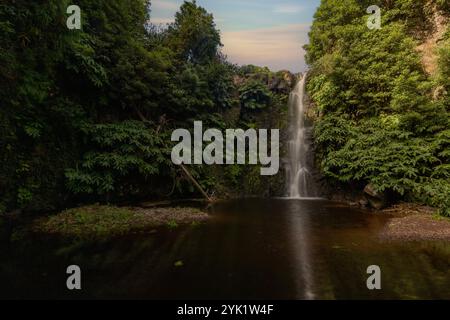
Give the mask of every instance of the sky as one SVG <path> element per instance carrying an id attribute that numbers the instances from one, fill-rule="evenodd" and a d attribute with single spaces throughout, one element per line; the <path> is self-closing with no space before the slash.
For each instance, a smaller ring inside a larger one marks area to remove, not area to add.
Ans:
<path id="1" fill-rule="evenodd" d="M 221 33 L 222 43 L 224 44 L 223 51 L 231 62 L 242 65 L 247 64 L 252 64 L 269 67 L 272 71 L 289 70 L 293 72 L 300 72 L 305 70 L 306 66 L 304 59 L 305 52 L 302 48 L 308 41 L 308 34 L 313 18 L 314 13 L 321 0 L 197 0 L 198 4 L 214 15 L 216 24 Z M 152 0 L 151 19 L 152 23 L 163 24 L 173 22 L 175 13 L 183 2 L 183 0 Z"/>

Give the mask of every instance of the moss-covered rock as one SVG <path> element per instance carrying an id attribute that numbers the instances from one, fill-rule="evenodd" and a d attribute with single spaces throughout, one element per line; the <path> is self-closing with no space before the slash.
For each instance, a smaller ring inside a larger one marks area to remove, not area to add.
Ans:
<path id="1" fill-rule="evenodd" d="M 66 238 L 74 238 L 87 240 L 92 239 L 104 239 L 137 232 L 148 232 L 158 227 L 166 226 L 172 228 L 175 226 L 195 223 L 208 220 L 208 214 L 194 208 L 123 208 L 108 206 L 93 205 L 89 206 L 71 209 L 67 210 L 55 215 L 39 219 L 34 222 L 31 228 L 32 232 L 38 234 L 51 235 Z"/>

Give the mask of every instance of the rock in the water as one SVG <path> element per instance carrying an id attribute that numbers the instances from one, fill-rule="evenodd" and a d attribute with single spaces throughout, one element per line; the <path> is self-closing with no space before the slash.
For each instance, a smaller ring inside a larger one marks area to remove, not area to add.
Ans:
<path id="1" fill-rule="evenodd" d="M 365 187 L 364 192 L 364 193 L 372 197 L 376 197 L 375 198 L 379 197 L 379 194 L 375 189 L 372 184 L 369 184 Z"/>
<path id="2" fill-rule="evenodd" d="M 363 200 L 362 198 L 359 202 L 359 205 L 362 207 L 367 207 L 369 205 L 369 201 L 365 198 Z"/>
<path id="3" fill-rule="evenodd" d="M 377 191 L 372 184 L 369 184 L 365 187 L 364 192 L 367 198 L 368 203 L 371 207 L 375 209 L 380 210 L 386 207 L 387 206 L 386 195 L 383 193 Z"/>
<path id="4" fill-rule="evenodd" d="M 370 207 L 374 209 L 379 210 L 383 209 L 387 207 L 386 201 L 384 200 L 377 199 L 373 198 L 369 198 L 368 201 L 370 205 Z"/>

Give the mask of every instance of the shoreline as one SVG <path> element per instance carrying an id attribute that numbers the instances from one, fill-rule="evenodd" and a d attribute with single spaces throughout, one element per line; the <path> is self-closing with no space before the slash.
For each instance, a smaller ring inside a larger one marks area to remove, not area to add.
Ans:
<path id="1" fill-rule="evenodd" d="M 211 218 L 206 209 L 201 209 L 191 206 L 184 201 L 174 202 L 151 202 L 143 203 L 137 206 L 127 206 L 123 207 L 92 205 L 69 209 L 56 214 L 47 216 L 33 220 L 28 227 L 32 234 L 40 236 L 46 236 L 62 238 L 91 240 L 106 239 L 139 233 L 153 233 L 160 228 L 176 229 L 181 226 L 195 226 L 199 224 L 208 222 Z M 367 210 L 367 213 L 373 213 L 386 216 L 388 219 L 385 226 L 381 228 L 378 234 L 378 239 L 390 241 L 450 241 L 450 218 L 439 216 L 434 208 L 411 203 L 401 203 L 382 210 Z M 354 207 L 345 202 L 339 202 L 346 206 Z"/>
<path id="2" fill-rule="evenodd" d="M 387 214 L 392 216 L 388 221 L 386 225 L 380 233 L 380 238 L 384 240 L 401 241 L 450 241 L 450 218 L 439 216 L 434 208 L 408 203 L 401 203 L 380 211 L 383 214 Z"/>
<path id="3" fill-rule="evenodd" d="M 196 208 L 190 207 L 123 207 L 92 205 L 77 208 L 69 209 L 57 214 L 37 219 L 31 222 L 30 231 L 36 235 L 54 236 L 62 238 L 90 240 L 104 240 L 136 233 L 154 233 L 158 228 L 165 227 L 169 229 L 175 229 L 181 226 L 196 226 L 209 220 L 210 216 L 206 212 Z"/>

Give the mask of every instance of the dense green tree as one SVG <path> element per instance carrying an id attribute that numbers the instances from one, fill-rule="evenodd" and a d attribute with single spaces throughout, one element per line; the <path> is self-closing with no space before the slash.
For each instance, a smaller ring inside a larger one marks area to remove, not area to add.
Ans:
<path id="1" fill-rule="evenodd" d="M 218 50 L 221 45 L 220 34 L 215 25 L 213 15 L 209 13 L 203 8 L 197 5 L 195 0 L 191 2 L 185 1 L 175 16 L 175 22 L 169 28 L 169 37 L 168 42 L 170 46 L 183 60 L 195 64 L 209 62 L 217 56 Z"/>
<path id="2" fill-rule="evenodd" d="M 440 207 L 443 213 L 450 216 L 448 198 L 450 190 L 449 144 L 448 135 L 450 120 L 448 109 L 447 79 L 448 53 L 445 42 L 440 48 L 440 75 L 438 80 L 443 86 L 444 90 L 436 88 L 436 83 L 424 72 L 419 55 L 416 50 L 417 42 L 424 36 L 416 32 L 416 26 L 428 24 L 427 1 L 380 1 L 373 3 L 381 6 L 383 14 L 382 30 L 371 30 L 366 27 L 366 3 L 353 0 L 340 1 L 324 0 L 316 14 L 310 35 L 311 43 L 306 47 L 308 60 L 312 67 L 308 84 L 308 89 L 320 115 L 315 128 L 315 137 L 322 169 L 326 177 L 334 181 L 359 185 L 370 182 L 380 191 L 386 191 L 399 197 L 419 201 Z M 433 94 L 438 89 L 439 95 Z"/>
<path id="3" fill-rule="evenodd" d="M 8 208 L 29 207 L 37 209 L 52 208 L 54 204 L 64 198 L 64 168 L 72 163 L 76 157 L 78 146 L 75 138 L 78 126 L 85 121 L 85 110 L 76 97 L 76 92 L 71 91 L 71 81 L 64 76 L 75 73 L 70 68 L 70 58 L 83 53 L 89 56 L 89 52 L 82 52 L 81 44 L 86 40 L 79 32 L 68 32 L 66 25 L 66 15 L 67 1 L 9 1 L 0 3 L 1 36 L 0 65 L 1 105 L 0 116 L 2 137 L 0 141 L 1 156 L 0 181 L 1 206 Z M 91 67 L 97 69 L 101 74 L 101 68 L 92 62 Z"/>
<path id="4" fill-rule="evenodd" d="M 259 81 L 255 80 L 250 80 L 242 87 L 241 87 L 239 91 L 240 95 L 240 101 L 242 108 L 246 109 L 255 110 L 262 109 L 268 106 L 271 101 L 271 93 L 264 84 Z"/>
<path id="5" fill-rule="evenodd" d="M 70 205 L 72 200 L 88 200 L 115 201 L 129 197 L 159 196 L 169 193 L 172 179 L 178 181 L 179 171 L 169 162 L 170 134 L 174 127 L 192 127 L 192 120 L 203 120 L 220 126 L 220 117 L 216 114 L 231 107 L 233 86 L 232 79 L 235 69 L 220 52 L 220 37 L 211 15 L 193 1 L 184 3 L 177 14 L 175 23 L 168 28 L 158 28 L 151 24 L 149 0 L 81 0 L 76 3 L 81 8 L 82 30 L 70 30 L 66 27 L 68 0 L 49 0 L 31 1 L 19 0 L 0 2 L 0 150 L 0 211 L 17 209 L 34 210 L 47 210 Z M 207 181 L 205 170 L 196 168 L 193 173 L 202 183 Z"/>

